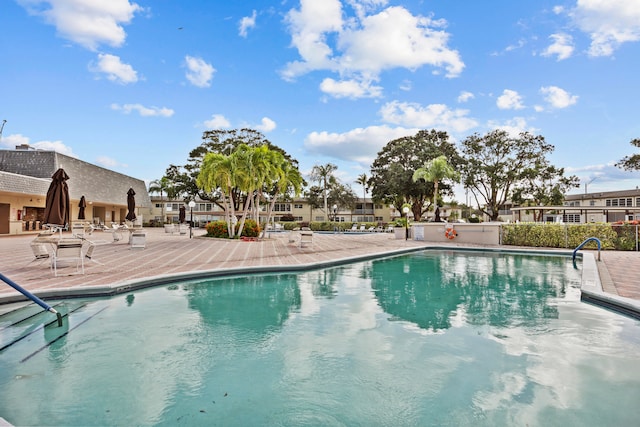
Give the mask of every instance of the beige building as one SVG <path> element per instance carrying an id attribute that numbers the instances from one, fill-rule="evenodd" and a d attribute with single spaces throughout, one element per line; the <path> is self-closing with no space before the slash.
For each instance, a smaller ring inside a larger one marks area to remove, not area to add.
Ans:
<path id="1" fill-rule="evenodd" d="M 628 221 L 640 221 L 640 189 L 631 190 L 626 190 L 567 195 L 563 205 L 559 206 L 517 207 L 510 207 L 509 211 L 512 215 L 513 221 L 533 221 L 532 211 L 542 212 L 542 222 L 593 223 Z"/>
<path id="2" fill-rule="evenodd" d="M 64 169 L 69 177 L 67 181 L 71 206 L 70 223 L 79 222 L 78 217 L 80 197 L 84 196 L 87 204 L 85 211 L 85 221 L 109 225 L 113 223 L 123 223 L 127 213 L 127 193 L 130 188 L 134 188 L 138 221 L 146 221 L 145 215 L 150 211 L 151 203 L 144 181 L 97 166 L 53 151 L 35 150 L 24 144 L 13 150 L 0 150 L 0 234 L 18 234 L 42 230 L 46 196 L 51 180 L 51 176 L 60 168 Z"/>
<path id="3" fill-rule="evenodd" d="M 385 205 L 375 204 L 369 199 L 359 199 L 353 211 L 337 208 L 329 207 L 329 211 L 326 215 L 323 209 L 313 209 L 305 199 L 297 198 L 292 201 L 282 201 L 275 203 L 273 217 L 274 222 L 282 222 L 288 218 L 298 222 L 310 222 L 335 221 L 343 223 L 380 223 L 385 224 L 392 221 L 397 213 L 393 208 Z M 173 200 L 164 200 L 157 196 L 151 196 L 152 207 L 150 214 L 150 218 L 157 222 L 162 223 L 163 206 L 164 204 L 164 214 L 166 221 L 176 223 L 178 222 L 180 206 L 184 206 L 186 210 L 186 222 L 191 219 L 191 209 L 186 202 Z M 194 223 L 201 226 L 210 221 L 224 220 L 224 210 L 211 201 L 196 201 L 193 211 L 193 219 Z M 267 213 L 268 205 L 262 204 L 260 214 L 262 219 Z"/>

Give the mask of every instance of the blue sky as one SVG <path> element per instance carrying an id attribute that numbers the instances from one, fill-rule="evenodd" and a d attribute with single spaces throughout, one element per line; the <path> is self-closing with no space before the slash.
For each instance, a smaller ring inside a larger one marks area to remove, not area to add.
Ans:
<path id="1" fill-rule="evenodd" d="M 185 165 L 189 151 L 201 144 L 202 132 L 208 129 L 249 127 L 262 131 L 268 139 L 298 159 L 305 175 L 315 164 L 335 163 L 339 177 L 359 194 L 363 191 L 353 180 L 368 170 L 378 151 L 390 140 L 432 128 L 447 131 L 454 142 L 498 128 L 539 134 L 556 147 L 550 161 L 582 179 L 590 192 L 634 188 L 640 184 L 640 173 L 618 170 L 613 164 L 636 150 L 628 141 L 640 137 L 638 66 L 640 55 L 640 0 L 507 0 L 478 1 L 310 0 L 180 1 L 156 0 L 5 0 L 0 7 L 0 120 L 6 120 L 0 147 L 9 149 L 21 143 L 70 155 L 147 181 L 160 178 L 169 164 Z M 464 192 L 457 192 L 457 201 L 464 202 Z"/>

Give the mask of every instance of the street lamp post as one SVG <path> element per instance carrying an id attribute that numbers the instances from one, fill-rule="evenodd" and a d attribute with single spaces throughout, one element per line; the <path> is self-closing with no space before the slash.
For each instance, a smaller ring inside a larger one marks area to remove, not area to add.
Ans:
<path id="1" fill-rule="evenodd" d="M 333 211 L 334 215 L 333 220 L 335 223 L 337 220 L 337 209 L 338 207 L 335 203 L 333 206 Z"/>
<path id="2" fill-rule="evenodd" d="M 405 218 L 405 240 L 408 240 L 408 234 L 409 236 L 408 227 L 408 219 L 409 207 L 405 206 L 402 210 L 404 214 Z"/>
<path id="3" fill-rule="evenodd" d="M 193 219 L 193 208 L 195 205 L 196 204 L 195 201 L 191 200 L 188 205 L 190 208 L 190 228 L 189 226 L 190 234 L 190 240 L 192 237 Z"/>

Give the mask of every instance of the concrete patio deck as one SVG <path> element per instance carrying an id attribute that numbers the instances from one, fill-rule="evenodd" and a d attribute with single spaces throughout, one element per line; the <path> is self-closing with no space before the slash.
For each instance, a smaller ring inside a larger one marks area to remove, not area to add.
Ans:
<path id="1" fill-rule="evenodd" d="M 246 241 L 203 238 L 204 230 L 194 228 L 194 238 L 190 239 L 188 234 L 167 234 L 160 228 L 146 228 L 146 249 L 131 249 L 125 238 L 115 243 L 109 233 L 95 231 L 88 239 L 100 243 L 93 252 L 93 258 L 96 262 L 85 260 L 85 274 L 75 274 L 75 266 L 61 269 L 57 278 L 52 275 L 49 260 L 35 261 L 29 244 L 36 235 L 4 236 L 0 238 L 0 272 L 24 288 L 36 294 L 49 294 L 60 291 L 65 293 L 74 288 L 107 287 L 151 277 L 166 276 L 223 269 L 263 266 L 299 266 L 334 261 L 347 258 L 378 255 L 428 246 L 464 247 L 454 242 L 440 243 L 395 239 L 393 233 L 356 233 L 330 234 L 314 233 L 312 245 L 302 247 L 296 242 L 291 242 L 289 232 L 274 232 L 266 239 L 259 241 Z M 602 251 L 602 262 L 597 263 L 604 292 L 611 295 L 624 297 L 640 301 L 640 252 Z M 0 286 L 0 304 L 17 293 L 10 286 Z M 508 250 L 514 247 L 502 246 L 497 248 Z"/>

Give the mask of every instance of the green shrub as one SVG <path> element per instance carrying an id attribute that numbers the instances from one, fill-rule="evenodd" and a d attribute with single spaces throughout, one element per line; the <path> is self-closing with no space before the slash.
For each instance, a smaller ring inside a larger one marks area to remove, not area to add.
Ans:
<path id="1" fill-rule="evenodd" d="M 207 223 L 206 228 L 207 233 L 206 234 L 207 237 L 225 238 L 229 238 L 227 226 L 227 222 L 223 220 L 218 221 L 212 222 Z"/>
<path id="2" fill-rule="evenodd" d="M 223 220 L 213 222 L 209 222 L 206 226 L 207 234 L 206 232 L 206 237 L 224 238 L 229 238 L 227 226 L 227 222 Z M 258 237 L 260 232 L 260 228 L 256 222 L 251 219 L 246 219 L 243 229 L 242 236 L 249 237 Z M 236 226 L 236 234 L 239 229 L 239 222 Z"/>
<path id="3" fill-rule="evenodd" d="M 242 233 L 242 236 L 247 237 L 258 237 L 258 236 L 260 232 L 260 228 L 256 221 L 249 219 L 245 220 L 245 221 Z M 236 226 L 236 234 L 239 229 L 239 222 Z"/>
<path id="4" fill-rule="evenodd" d="M 602 249 L 615 249 L 624 250 L 621 244 L 626 238 L 622 240 L 609 223 L 579 224 L 563 224 L 519 223 L 517 224 L 503 224 L 502 229 L 502 244 L 506 245 L 561 248 L 575 248 L 591 236 L 599 239 L 602 245 Z M 593 241 L 585 245 L 585 249 L 597 249 L 597 243 Z"/>

